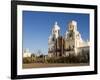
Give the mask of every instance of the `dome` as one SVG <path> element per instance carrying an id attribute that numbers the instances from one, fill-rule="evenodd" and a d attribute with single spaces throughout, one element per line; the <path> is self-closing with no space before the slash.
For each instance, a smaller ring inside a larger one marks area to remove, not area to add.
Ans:
<path id="1" fill-rule="evenodd" d="M 74 20 L 73 20 L 69 23 L 75 26 L 77 26 L 77 22 Z"/>
<path id="2" fill-rule="evenodd" d="M 54 25 L 53 30 L 60 30 L 60 27 L 58 25 L 57 20 Z"/>
<path id="3" fill-rule="evenodd" d="M 68 26 L 69 30 L 72 30 L 77 31 L 77 22 L 74 20 L 73 20 L 69 22 Z"/>

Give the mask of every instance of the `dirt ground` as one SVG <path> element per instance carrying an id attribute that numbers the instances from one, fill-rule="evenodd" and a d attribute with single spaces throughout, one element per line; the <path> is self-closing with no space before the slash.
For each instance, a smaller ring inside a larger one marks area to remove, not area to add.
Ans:
<path id="1" fill-rule="evenodd" d="M 21 65 L 23 66 L 23 69 L 32 68 L 40 68 L 53 67 L 67 67 L 80 66 L 89 66 L 89 64 L 87 63 L 77 63 L 73 64 L 61 63 L 50 63 L 52 64 L 48 63 L 31 63 L 29 64 L 25 64 Z"/>

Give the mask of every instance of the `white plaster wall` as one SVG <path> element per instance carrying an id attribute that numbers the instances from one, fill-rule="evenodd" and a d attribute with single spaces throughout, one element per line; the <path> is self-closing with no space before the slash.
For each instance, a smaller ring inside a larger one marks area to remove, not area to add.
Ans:
<path id="1" fill-rule="evenodd" d="M 26 57 L 31 57 L 31 53 L 26 53 L 28 52 L 24 53 L 23 54 L 24 59 Z"/>

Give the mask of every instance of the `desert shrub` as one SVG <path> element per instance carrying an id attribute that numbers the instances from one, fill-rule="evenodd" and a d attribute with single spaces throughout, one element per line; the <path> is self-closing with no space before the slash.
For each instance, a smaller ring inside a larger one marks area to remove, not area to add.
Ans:
<path id="1" fill-rule="evenodd" d="M 31 63 L 32 61 L 31 57 L 25 57 L 27 58 L 23 58 L 23 63 Z"/>
<path id="2" fill-rule="evenodd" d="M 89 52 L 84 52 L 76 56 L 71 54 L 69 56 L 61 57 L 55 57 L 49 58 L 46 60 L 48 64 L 49 63 L 89 63 Z"/>
<path id="3" fill-rule="evenodd" d="M 40 57 L 35 57 L 34 55 L 31 57 L 23 58 L 23 63 L 89 63 L 89 51 L 83 51 L 76 56 L 72 54 L 71 54 L 68 56 L 52 57 L 48 57 L 45 59 L 46 58 L 42 55 L 38 56 Z"/>

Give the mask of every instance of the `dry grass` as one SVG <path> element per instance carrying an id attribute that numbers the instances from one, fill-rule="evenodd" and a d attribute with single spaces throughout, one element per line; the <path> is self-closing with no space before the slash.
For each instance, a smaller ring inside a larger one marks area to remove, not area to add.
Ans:
<path id="1" fill-rule="evenodd" d="M 23 64 L 23 69 L 30 68 L 40 68 L 53 67 L 67 67 L 80 66 L 89 66 L 89 64 L 87 63 L 78 63 L 72 64 L 60 63 L 50 63 L 52 64 L 48 63 L 30 63 L 28 64 Z"/>

